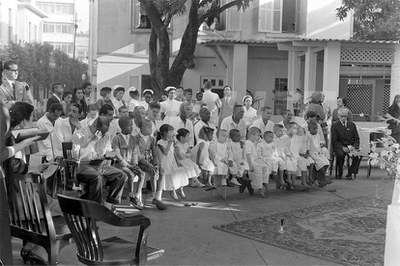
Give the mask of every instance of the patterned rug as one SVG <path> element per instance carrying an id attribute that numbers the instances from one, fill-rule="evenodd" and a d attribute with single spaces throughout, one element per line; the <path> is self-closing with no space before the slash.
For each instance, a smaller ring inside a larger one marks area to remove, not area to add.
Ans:
<path id="1" fill-rule="evenodd" d="M 361 197 L 322 204 L 307 208 L 239 222 L 213 227 L 217 229 L 261 242 L 337 263 L 344 265 L 383 265 L 384 257 L 385 232 L 386 222 L 386 212 L 389 202 L 378 199 L 374 199 L 366 197 Z M 282 219 L 284 232 L 279 232 Z"/>

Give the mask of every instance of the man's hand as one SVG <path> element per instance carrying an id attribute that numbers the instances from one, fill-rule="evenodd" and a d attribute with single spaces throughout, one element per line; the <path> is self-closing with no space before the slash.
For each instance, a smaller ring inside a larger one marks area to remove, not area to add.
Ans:
<path id="1" fill-rule="evenodd" d="M 345 153 L 349 153 L 351 151 L 346 147 L 344 147 L 342 148 Z"/>
<path id="2" fill-rule="evenodd" d="M 99 140 L 103 137 L 103 133 L 99 130 L 97 130 L 94 135 L 94 139 L 92 139 L 98 141 Z"/>
<path id="3" fill-rule="evenodd" d="M 75 128 L 80 129 L 81 127 L 81 125 L 78 119 L 70 118 L 70 122 Z"/>

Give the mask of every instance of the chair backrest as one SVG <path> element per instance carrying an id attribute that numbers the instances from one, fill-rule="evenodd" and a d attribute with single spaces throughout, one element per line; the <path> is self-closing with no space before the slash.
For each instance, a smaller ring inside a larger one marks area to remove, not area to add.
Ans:
<path id="1" fill-rule="evenodd" d="M 58 195 L 59 202 L 60 206 L 70 230 L 75 240 L 78 252 L 78 259 L 84 263 L 89 263 L 95 261 L 102 261 L 104 254 L 97 227 L 96 221 L 101 221 L 116 226 L 142 226 L 146 229 L 150 224 L 150 220 L 142 215 L 137 215 L 128 219 L 118 216 L 109 209 L 102 205 L 96 202 L 62 195 Z"/>
<path id="2" fill-rule="evenodd" d="M 72 154 L 72 142 L 63 142 L 62 145 L 63 157 L 66 159 L 71 160 L 73 159 Z"/>
<path id="3" fill-rule="evenodd" d="M 10 221 L 11 235 L 29 242 L 40 244 L 46 241 L 45 238 L 55 240 L 55 229 L 51 213 L 48 204 L 46 195 L 43 184 L 37 182 L 40 177 L 41 176 L 35 175 L 30 179 L 20 180 L 11 184 L 8 184 L 8 199 L 10 207 Z"/>

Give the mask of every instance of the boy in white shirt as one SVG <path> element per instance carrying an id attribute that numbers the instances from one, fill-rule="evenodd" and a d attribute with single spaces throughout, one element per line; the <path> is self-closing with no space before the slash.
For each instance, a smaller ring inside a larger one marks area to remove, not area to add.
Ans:
<path id="1" fill-rule="evenodd" d="M 264 177 L 262 174 L 262 166 L 257 162 L 258 160 L 256 150 L 256 145 L 260 138 L 261 130 L 255 127 L 251 127 L 248 131 L 247 135 L 248 139 L 245 142 L 243 150 L 245 160 L 249 165 L 249 175 L 253 189 L 257 189 L 262 197 L 265 198 L 265 193 L 268 186 L 269 180 L 268 176 Z"/>
<path id="2" fill-rule="evenodd" d="M 272 173 L 272 177 L 276 180 L 276 189 L 282 189 L 286 187 L 286 184 L 283 177 L 284 175 L 284 170 L 286 167 L 284 160 L 278 155 L 278 151 L 274 142 L 274 133 L 271 131 L 265 131 L 263 136 L 263 140 L 257 144 L 257 153 L 259 156 L 265 163 L 268 167 L 263 169 L 263 175 Z M 267 173 L 264 172 L 267 171 Z"/>
<path id="3" fill-rule="evenodd" d="M 316 121 L 311 121 L 307 123 L 309 132 L 308 136 L 309 144 L 309 152 L 312 159 L 314 160 L 316 173 L 314 174 L 318 182 L 320 187 L 324 187 L 328 183 L 330 183 L 325 176 L 326 171 L 329 165 L 329 160 L 324 155 L 320 143 L 320 137 L 318 133 L 318 125 Z M 313 176 L 311 181 L 314 180 Z"/>

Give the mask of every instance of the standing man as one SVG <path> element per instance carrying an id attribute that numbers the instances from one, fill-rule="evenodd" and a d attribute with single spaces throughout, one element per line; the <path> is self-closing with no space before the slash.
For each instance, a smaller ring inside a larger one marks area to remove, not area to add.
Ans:
<path id="1" fill-rule="evenodd" d="M 49 98 L 47 102 L 46 108 L 46 112 L 48 112 L 51 105 L 51 104 L 56 103 L 57 103 L 61 104 L 62 100 L 62 98 L 64 91 L 64 87 L 60 84 L 62 83 L 54 83 L 52 86 L 52 93 L 53 91 L 52 97 Z M 66 115 L 65 113 L 64 115 Z"/>
<path id="2" fill-rule="evenodd" d="M 235 99 L 232 98 L 232 90 L 230 86 L 225 86 L 224 89 L 224 97 L 221 101 L 221 107 L 219 113 L 219 123 L 220 123 L 227 117 L 232 116 L 233 112 L 233 108 L 235 104 Z"/>
<path id="3" fill-rule="evenodd" d="M 94 100 L 91 96 L 92 89 L 93 87 L 91 83 L 89 82 L 84 82 L 81 86 L 84 92 L 84 98 L 88 107 L 89 105 L 94 104 L 95 104 L 95 98 Z"/>
<path id="4" fill-rule="evenodd" d="M 2 84 L 0 87 L 0 99 L 8 109 L 17 101 L 21 101 L 26 102 L 33 105 L 33 97 L 29 87 L 27 83 L 17 81 L 18 75 L 19 74 L 18 70 L 18 66 L 16 62 L 12 61 L 8 61 L 4 63 L 4 67 Z"/>
<path id="5" fill-rule="evenodd" d="M 203 102 L 206 104 L 211 114 L 211 117 L 210 122 L 214 124 L 214 125 L 218 125 L 218 110 L 221 106 L 221 101 L 218 95 L 219 94 L 214 93 L 211 91 L 212 87 L 212 85 L 210 81 L 206 81 L 204 84 Z"/>

